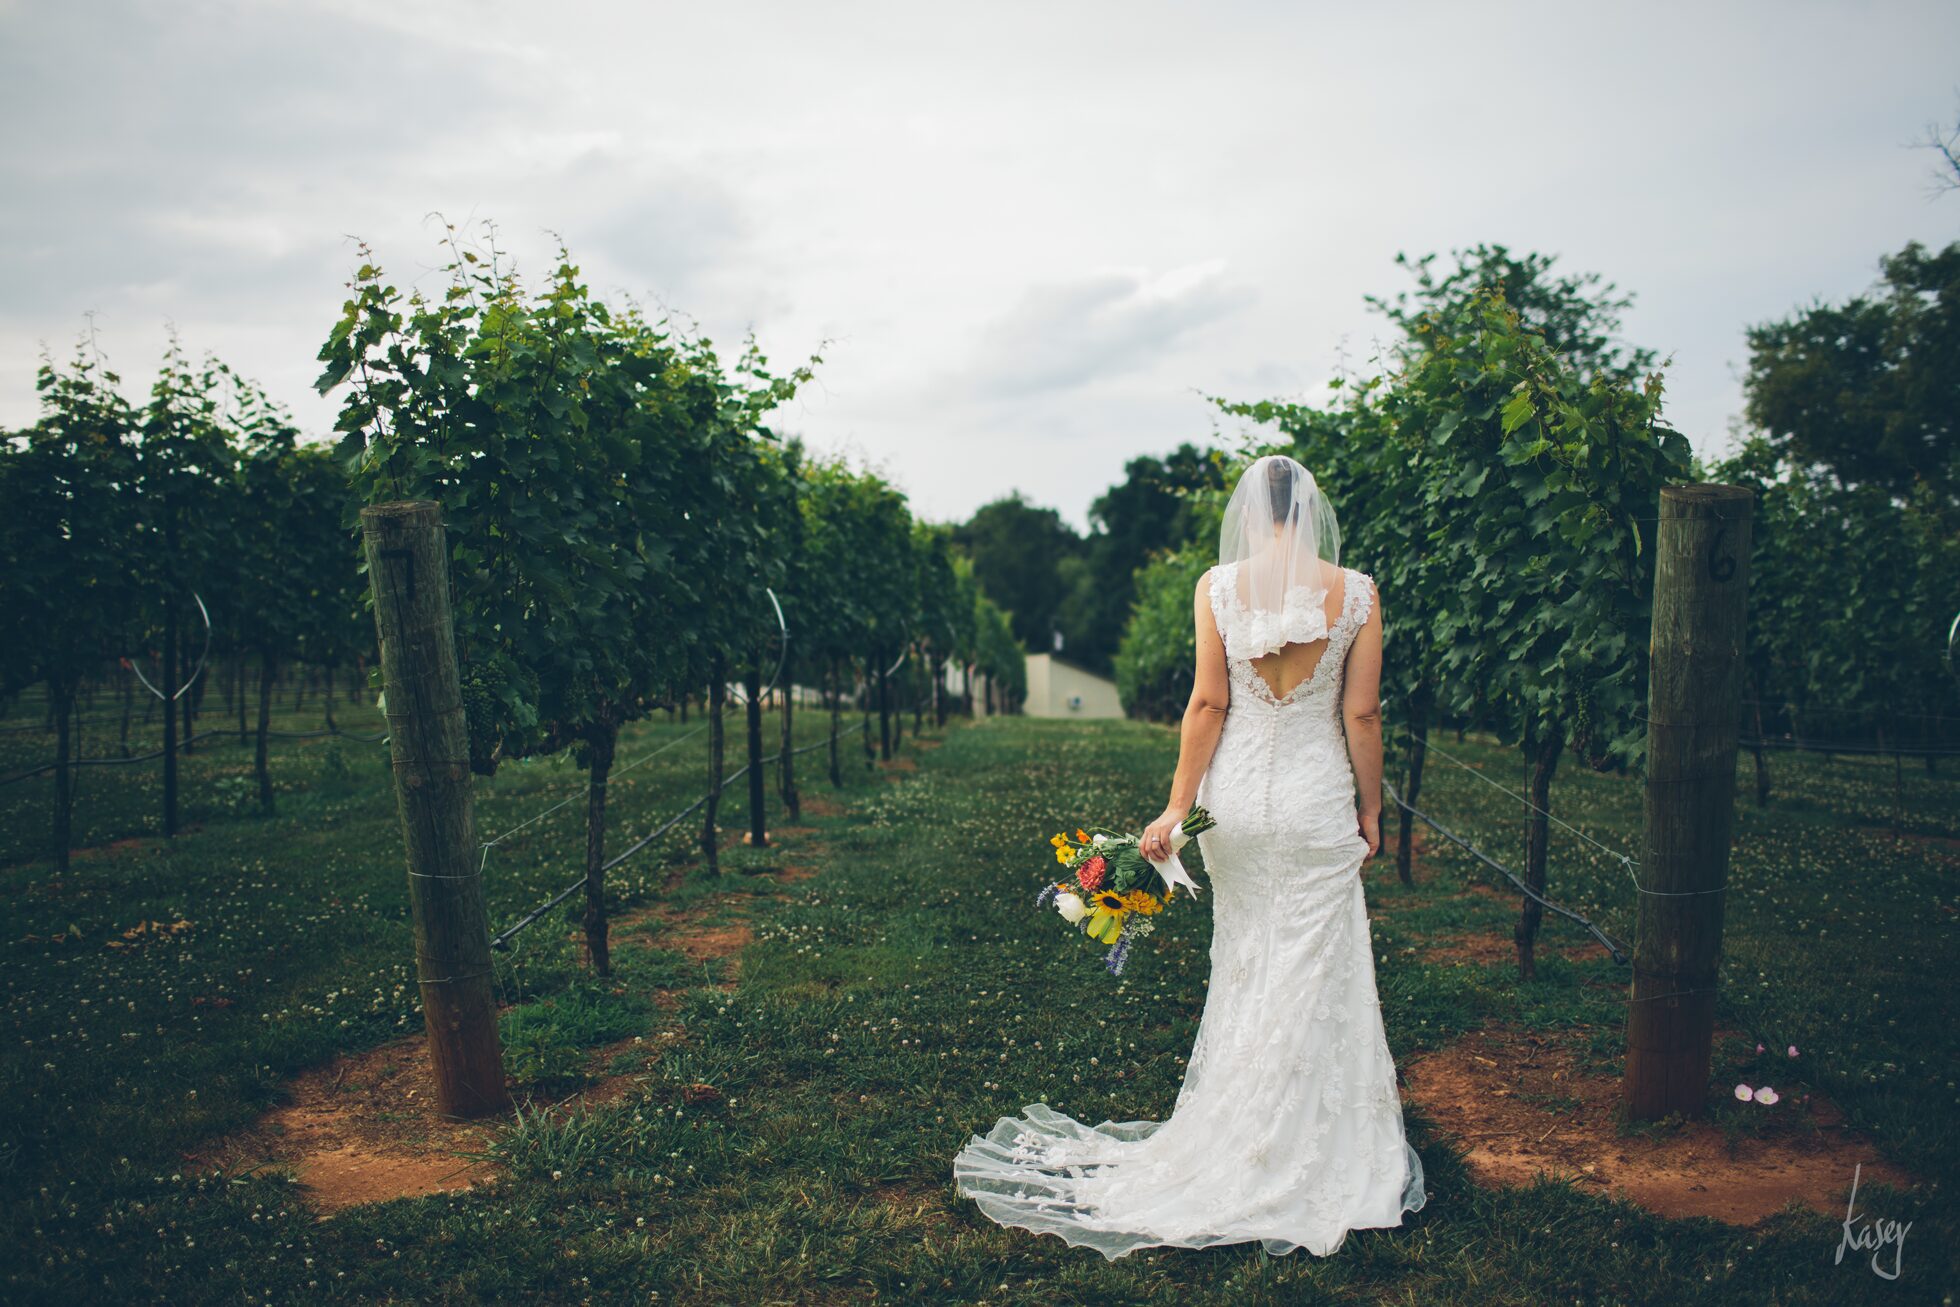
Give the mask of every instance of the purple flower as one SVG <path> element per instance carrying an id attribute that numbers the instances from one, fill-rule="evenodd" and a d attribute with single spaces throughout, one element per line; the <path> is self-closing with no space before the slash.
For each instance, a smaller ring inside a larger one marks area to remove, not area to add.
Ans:
<path id="1" fill-rule="evenodd" d="M 1787 1056 L 1793 1060 L 1799 1056 L 1799 1050 L 1794 1044 L 1787 1047 Z"/>
<path id="2" fill-rule="evenodd" d="M 1037 898 L 1037 907 L 1046 906 L 1049 902 L 1059 891 L 1059 884 L 1049 882 L 1039 894 Z"/>
<path id="3" fill-rule="evenodd" d="M 1132 941 L 1131 933 L 1125 928 L 1119 935 L 1118 941 L 1106 957 L 1106 966 L 1112 975 L 1121 976 Z"/>

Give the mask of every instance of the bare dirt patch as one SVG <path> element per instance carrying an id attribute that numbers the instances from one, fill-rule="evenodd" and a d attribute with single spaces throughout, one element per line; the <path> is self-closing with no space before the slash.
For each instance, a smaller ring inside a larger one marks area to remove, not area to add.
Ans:
<path id="1" fill-rule="evenodd" d="M 1511 935 L 1487 932 L 1462 932 L 1436 938 L 1421 946 L 1417 954 L 1422 961 L 1433 963 L 1459 963 L 1467 965 L 1516 965 L 1517 945 Z M 1536 956 L 1556 955 L 1575 962 L 1589 962 L 1606 954 L 1596 942 L 1570 943 L 1549 941 L 1542 932 L 1535 945 Z"/>
<path id="2" fill-rule="evenodd" d="M 820 793 L 808 792 L 800 795 L 800 803 L 803 810 L 812 816 L 827 817 L 842 815 L 845 809 L 837 800 Z"/>
<path id="3" fill-rule="evenodd" d="M 755 939 L 749 922 L 740 918 L 711 924 L 702 919 L 716 905 L 711 901 L 686 910 L 657 905 L 623 915 L 614 922 L 615 929 L 625 931 L 649 922 L 652 928 L 633 933 L 644 946 L 674 950 L 694 962 L 716 962 L 720 974 L 719 989 L 736 988 L 741 952 Z M 653 998 L 664 1008 L 671 1008 L 679 1000 L 677 991 L 662 989 L 654 991 Z"/>
<path id="4" fill-rule="evenodd" d="M 293 1171 L 310 1205 L 324 1219 L 354 1205 L 468 1188 L 494 1178 L 498 1170 L 486 1153 L 505 1123 L 499 1118 L 464 1123 L 444 1116 L 436 1106 L 426 1040 L 420 1034 L 304 1072 L 289 1084 L 285 1100 L 246 1129 L 185 1156 L 188 1164 L 240 1173 L 273 1167 Z M 740 912 L 740 900 L 716 897 L 680 909 L 660 903 L 615 917 L 611 926 L 617 937 L 644 923 L 652 927 L 632 934 L 644 946 L 672 949 L 694 962 L 715 962 L 721 989 L 735 988 L 742 951 L 755 939 L 752 926 L 738 915 L 710 921 L 720 908 Z M 585 1056 L 589 1084 L 565 1099 L 528 1104 L 538 1110 L 603 1105 L 624 1098 L 638 1083 L 649 1058 L 682 1034 L 668 1020 L 659 1031 L 592 1050 Z M 815 826 L 790 826 L 775 832 L 786 844 L 805 845 L 803 857 L 820 854 Z M 798 881 L 817 875 L 818 864 L 789 863 L 769 873 L 778 881 Z M 805 810 L 820 817 L 845 811 L 833 798 L 805 796 Z M 662 988 L 650 996 L 665 1014 L 678 1007 L 682 990 Z M 689 1103 L 712 1102 L 720 1091 L 706 1084 L 687 1090 Z M 693 868 L 681 865 L 674 872 L 676 884 Z"/>
<path id="5" fill-rule="evenodd" d="M 133 850 L 142 851 L 146 843 L 145 837 L 133 836 L 114 840 L 105 844 L 78 848 L 71 850 L 70 857 L 74 860 L 86 860 L 96 858 L 111 858 Z"/>
<path id="6" fill-rule="evenodd" d="M 1405 1093 L 1461 1148 L 1474 1175 L 1487 1186 L 1519 1186 L 1541 1173 L 1590 1185 L 1672 1219 L 1700 1216 L 1750 1226 L 1798 1201 L 1825 1215 L 1842 1215 L 1855 1167 L 1861 1166 L 1860 1183 L 1911 1187 L 1916 1179 L 1882 1158 L 1873 1140 L 1844 1127 L 1842 1113 L 1820 1095 L 1793 1093 L 1766 1111 L 1784 1114 L 1768 1133 L 1729 1140 L 1715 1123 L 1694 1120 L 1677 1128 L 1622 1136 L 1618 1128 L 1619 1080 L 1580 1071 L 1571 1053 L 1545 1035 L 1488 1028 L 1408 1064 Z"/>
<path id="7" fill-rule="evenodd" d="M 237 1173 L 272 1167 L 292 1170 L 312 1207 L 325 1218 L 357 1204 L 468 1188 L 493 1176 L 496 1168 L 481 1156 L 499 1128 L 494 1121 L 462 1122 L 443 1116 L 435 1102 L 426 1041 L 419 1035 L 355 1055 L 337 1057 L 332 1063 L 303 1073 L 290 1084 L 287 1101 L 269 1111 L 251 1127 L 188 1157 L 188 1161 Z"/>

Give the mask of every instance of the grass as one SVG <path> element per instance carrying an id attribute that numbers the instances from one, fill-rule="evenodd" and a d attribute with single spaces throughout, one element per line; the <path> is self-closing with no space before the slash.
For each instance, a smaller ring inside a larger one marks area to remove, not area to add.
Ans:
<path id="1" fill-rule="evenodd" d="M 498 1137 L 507 1179 L 477 1191 L 357 1208 L 317 1223 L 283 1177 L 182 1173 L 181 1151 L 254 1118 L 293 1071 L 416 1029 L 398 835 L 379 749 L 328 740 L 283 743 L 273 763 L 286 788 L 270 819 L 197 807 L 223 768 L 250 764 L 214 751 L 188 786 L 197 829 L 79 857 L 67 878 L 19 855 L 7 867 L 7 979 L 5 1295 L 9 1300 L 841 1302 L 1862 1302 L 1883 1288 L 1920 1302 L 1955 1281 L 1949 1187 L 1956 1158 L 1951 940 L 1960 794 L 1952 777 L 1906 773 L 1914 837 L 1892 839 L 1890 767 L 1851 759 L 1777 758 L 1778 795 L 1760 811 L 1741 786 L 1720 1019 L 1776 1049 L 1796 1043 L 1804 1056 L 1776 1064 L 1777 1086 L 1824 1091 L 1937 1191 L 1860 1197 L 1882 1215 L 1914 1223 L 1899 1284 L 1832 1261 L 1837 1222 L 1794 1210 L 1753 1229 L 1664 1219 L 1565 1184 L 1485 1191 L 1411 1110 L 1433 1197 L 1402 1229 L 1355 1232 L 1334 1258 L 1269 1258 L 1252 1245 L 1200 1252 L 1146 1251 L 1118 1261 L 992 1225 L 951 1191 L 950 1160 L 969 1135 L 1037 1100 L 1091 1121 L 1162 1117 L 1171 1109 L 1204 997 L 1210 921 L 1202 907 L 1171 914 L 1119 983 L 1033 903 L 1049 833 L 1068 822 L 1142 820 L 1159 807 L 1176 739 L 1139 724 L 996 721 L 949 730 L 906 771 L 868 772 L 853 759 L 835 813 L 813 816 L 819 875 L 786 883 L 751 875 L 784 855 L 727 842 L 722 878 L 682 875 L 691 854 L 682 832 L 614 874 L 623 899 L 742 916 L 755 931 L 731 991 L 716 968 L 662 947 L 618 946 L 619 983 L 596 985 L 579 972 L 566 916 L 540 923 L 498 967 L 512 1071 L 529 1084 L 574 1082 L 584 1050 L 663 1027 L 639 1084 L 602 1108 L 521 1117 Z M 1464 930 L 1507 929 L 1514 908 L 1468 891 L 1486 873 L 1437 840 L 1413 890 L 1370 870 L 1371 915 L 1390 1044 L 1399 1059 L 1491 1022 L 1555 1032 L 1600 1067 L 1617 1065 L 1623 973 L 1600 951 L 1576 961 L 1545 947 L 1529 990 L 1509 968 L 1424 960 L 1430 940 Z M 491 850 L 492 921 L 507 920 L 576 876 L 581 807 L 572 803 Z M 1621 862 L 1555 827 L 1550 893 L 1630 940 L 1635 892 Z M 1424 805 L 1502 861 L 1516 863 L 1521 836 L 1516 803 L 1434 754 Z M 1638 852 L 1639 786 L 1567 768 L 1554 784 L 1554 811 L 1606 846 Z M 616 840 L 691 799 L 702 763 L 696 736 L 615 783 Z M 570 763 L 513 764 L 479 790 L 479 829 L 502 831 L 577 789 Z M 1523 771 L 1512 751 L 1443 735 L 1440 747 L 1513 790 Z M 143 805 L 85 791 L 96 839 L 123 839 Z M 638 728 L 620 756 L 628 762 L 682 734 L 663 720 Z M 1753 1075 L 1751 1043 L 1724 1048 L 1718 1077 Z M 816 752 L 803 758 L 806 793 L 829 795 Z M 1715 1112 L 1739 1131 L 1761 1120 L 1731 1101 Z M 139 921 L 165 922 L 117 949 L 106 946 Z M 679 992 L 671 1012 L 648 1007 L 653 988 Z M 1547 945 L 1585 937 L 1548 919 Z"/>

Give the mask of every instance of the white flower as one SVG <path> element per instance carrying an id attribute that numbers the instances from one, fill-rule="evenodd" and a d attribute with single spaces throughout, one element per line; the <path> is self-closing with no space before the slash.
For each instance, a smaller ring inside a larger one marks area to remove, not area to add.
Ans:
<path id="1" fill-rule="evenodd" d="M 1099 833 L 1092 836 L 1092 843 L 1097 844 L 1101 844 L 1106 842 L 1107 838 L 1105 834 Z"/>
<path id="2" fill-rule="evenodd" d="M 1057 895 L 1054 901 L 1057 910 L 1069 923 L 1079 923 L 1088 913 L 1087 905 L 1079 896 L 1071 892 L 1062 892 Z"/>

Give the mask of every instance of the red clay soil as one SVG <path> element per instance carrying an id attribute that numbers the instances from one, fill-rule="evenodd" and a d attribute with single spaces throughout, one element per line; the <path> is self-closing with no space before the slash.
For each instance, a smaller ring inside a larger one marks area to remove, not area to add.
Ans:
<path id="1" fill-rule="evenodd" d="M 448 1118 L 437 1109 L 425 1038 L 418 1034 L 305 1072 L 290 1083 L 287 1100 L 246 1129 L 185 1157 L 188 1165 L 239 1173 L 269 1167 L 291 1169 L 315 1213 L 325 1218 L 354 1205 L 470 1188 L 497 1175 L 497 1167 L 483 1156 L 504 1122 L 498 1118 L 466 1123 Z M 704 926 L 687 913 L 653 909 L 617 918 L 616 928 L 658 916 L 671 925 L 645 939 L 648 945 L 675 949 L 694 961 L 727 957 L 721 988 L 732 988 L 740 951 L 754 938 L 746 921 Z M 617 1075 L 609 1070 L 617 1057 L 635 1047 L 630 1038 L 593 1051 L 586 1059 L 591 1083 L 568 1099 L 528 1105 L 541 1111 L 579 1103 L 595 1107 L 621 1098 L 633 1088 L 639 1068 Z M 677 1006 L 679 994 L 660 990 L 652 996 L 664 1011 Z M 711 1086 L 696 1086 L 698 1093 L 714 1094 Z"/>
<path id="2" fill-rule="evenodd" d="M 446 1118 L 436 1106 L 425 1038 L 419 1034 L 304 1072 L 289 1084 L 286 1100 L 249 1127 L 186 1156 L 187 1165 L 239 1173 L 271 1167 L 291 1170 L 311 1206 L 323 1219 L 354 1205 L 472 1187 L 495 1176 L 498 1168 L 483 1156 L 504 1123 L 500 1117 L 467 1123 Z M 703 920 L 719 903 L 713 899 L 682 910 L 658 904 L 613 919 L 615 939 L 632 934 L 646 946 L 673 950 L 696 962 L 721 959 L 719 988 L 734 989 L 741 953 L 755 937 L 749 923 L 739 917 L 710 924 Z M 644 1063 L 620 1074 L 611 1070 L 622 1054 L 634 1051 L 636 1040 L 626 1039 L 587 1054 L 588 1085 L 567 1099 L 527 1105 L 540 1111 L 605 1104 L 630 1092 Z M 814 861 L 780 867 L 773 877 L 784 882 L 808 879 L 819 870 Z M 810 794 L 803 805 L 815 816 L 842 812 L 834 799 Z M 803 845 L 816 829 L 798 826 L 777 832 L 786 845 Z M 153 928 L 162 935 L 190 924 L 147 923 L 129 936 L 134 946 Z M 651 997 L 665 1013 L 679 1006 L 680 992 L 658 989 Z M 689 1101 L 703 1101 L 719 1092 L 707 1084 L 686 1089 Z M 650 1037 L 649 1054 L 681 1031 L 664 1028 Z M 656 929 L 634 933 L 633 926 L 658 921 Z M 820 850 L 808 849 L 801 856 L 820 858 Z"/>
<path id="3" fill-rule="evenodd" d="M 1872 1140 L 1844 1126 L 1842 1114 L 1820 1095 L 1794 1091 L 1773 1106 L 1749 1109 L 1774 1114 L 1764 1134 L 1739 1136 L 1732 1150 L 1721 1128 L 1705 1120 L 1622 1136 L 1618 1128 L 1620 1081 L 1614 1076 L 1580 1072 L 1570 1051 L 1545 1034 L 1487 1028 L 1407 1064 L 1405 1094 L 1461 1149 L 1475 1178 L 1491 1187 L 1521 1185 L 1541 1173 L 1590 1185 L 1672 1219 L 1707 1217 L 1738 1225 L 1754 1225 L 1796 1200 L 1825 1215 L 1842 1217 L 1856 1166 L 1861 1187 L 1879 1183 L 1908 1188 L 1917 1179 L 1883 1159 Z"/>
<path id="4" fill-rule="evenodd" d="M 356 1204 L 468 1188 L 495 1173 L 490 1163 L 468 1155 L 486 1150 L 498 1126 L 490 1122 L 454 1122 L 437 1109 L 425 1040 L 419 1034 L 306 1072 L 290 1083 L 287 1102 L 269 1111 L 250 1127 L 186 1158 L 190 1164 L 224 1169 L 234 1174 L 266 1167 L 291 1169 L 314 1210 L 324 1217 Z"/>

